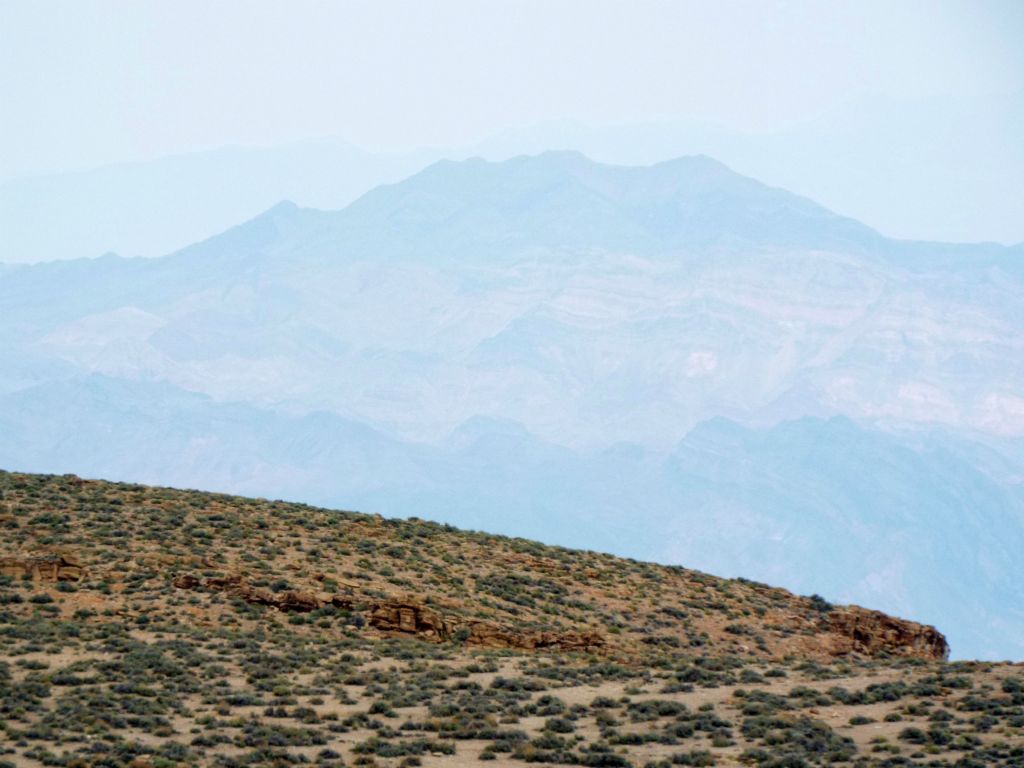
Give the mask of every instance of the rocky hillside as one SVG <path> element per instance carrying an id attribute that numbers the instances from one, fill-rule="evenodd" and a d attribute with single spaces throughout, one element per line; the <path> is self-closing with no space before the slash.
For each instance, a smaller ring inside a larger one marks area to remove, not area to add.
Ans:
<path id="1" fill-rule="evenodd" d="M 352 627 L 379 636 L 409 635 L 426 641 L 475 647 L 585 651 L 627 661 L 681 652 L 775 658 L 791 655 L 818 659 L 857 654 L 943 659 L 949 654 L 945 638 L 936 629 L 854 606 L 837 606 L 750 581 L 720 579 L 703 573 L 456 529 L 415 519 L 399 520 L 285 503 L 61 477 L 2 475 L 5 531 L 0 569 L 17 584 L 73 584 L 66 608 L 73 611 L 84 601 L 91 609 L 147 618 L 147 622 L 185 621 L 250 627 L 276 612 L 301 615 L 326 612 L 335 617 L 331 630 L 342 633 Z"/>
<path id="2" fill-rule="evenodd" d="M 58 476 L 0 474 L 0 766 L 278 766 L 306 763 L 392 768 L 447 768 L 481 760 L 512 767 L 537 762 L 616 768 L 670 768 L 675 765 L 781 766 L 1020 765 L 1024 757 L 1024 669 L 1010 664 L 946 663 L 947 643 L 936 629 L 857 607 L 833 605 L 766 585 L 456 529 L 413 519 L 404 521 L 278 502 Z"/>

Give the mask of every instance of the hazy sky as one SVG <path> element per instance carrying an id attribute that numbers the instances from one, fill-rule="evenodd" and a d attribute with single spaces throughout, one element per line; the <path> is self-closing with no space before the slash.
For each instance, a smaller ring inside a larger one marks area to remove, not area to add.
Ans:
<path id="1" fill-rule="evenodd" d="M 592 125 L 689 120 L 709 121 L 733 131 L 761 134 L 790 130 L 866 100 L 897 105 L 950 100 L 1002 129 L 1007 105 L 1021 105 L 1024 83 L 1024 2 L 868 2 L 594 2 L 311 2 L 186 2 L 0 1 L 0 178 L 74 169 L 231 144 L 271 144 L 315 136 L 338 135 L 366 148 L 389 149 L 472 144 L 492 134 L 551 120 L 577 120 Z"/>

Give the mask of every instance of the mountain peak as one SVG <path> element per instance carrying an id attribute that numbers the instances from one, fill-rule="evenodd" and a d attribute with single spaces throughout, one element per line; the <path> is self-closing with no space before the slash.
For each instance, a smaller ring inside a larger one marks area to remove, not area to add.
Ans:
<path id="1" fill-rule="evenodd" d="M 266 211 L 261 215 L 268 215 L 268 214 L 276 216 L 280 215 L 291 214 L 300 209 L 299 206 L 294 202 L 290 200 L 284 199 L 273 206 Z"/>
<path id="2" fill-rule="evenodd" d="M 341 228 L 369 233 L 385 227 L 390 245 L 405 241 L 405 249 L 435 256 L 466 251 L 486 255 L 514 251 L 602 251 L 670 255 L 709 245 L 723 244 L 762 248 L 793 247 L 817 249 L 877 247 L 884 239 L 863 224 L 835 214 L 809 200 L 741 175 L 707 155 L 686 156 L 648 166 L 622 166 L 599 163 L 576 151 L 552 151 L 494 162 L 477 157 L 462 161 L 440 161 L 404 181 L 370 191 L 338 215 Z"/>

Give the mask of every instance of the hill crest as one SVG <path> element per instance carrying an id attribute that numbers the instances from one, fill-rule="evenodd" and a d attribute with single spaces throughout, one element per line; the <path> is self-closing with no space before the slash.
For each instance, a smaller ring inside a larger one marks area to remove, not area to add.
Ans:
<path id="1" fill-rule="evenodd" d="M 854 606 L 837 606 L 750 581 L 723 579 L 683 568 L 658 565 L 452 528 L 415 519 L 399 520 L 288 503 L 62 477 L 0 474 L 6 530 L 0 570 L 15 582 L 76 583 L 65 610 L 75 611 L 80 603 L 130 615 L 141 608 L 127 594 L 144 593 L 153 605 L 144 612 L 153 619 L 254 623 L 273 619 L 274 612 L 289 614 L 335 612 L 370 632 L 476 647 L 583 651 L 635 661 L 666 653 L 735 654 L 767 658 L 826 658 L 887 655 L 940 660 L 949 656 L 945 638 L 933 628 Z M 231 604 L 256 607 L 233 615 Z"/>

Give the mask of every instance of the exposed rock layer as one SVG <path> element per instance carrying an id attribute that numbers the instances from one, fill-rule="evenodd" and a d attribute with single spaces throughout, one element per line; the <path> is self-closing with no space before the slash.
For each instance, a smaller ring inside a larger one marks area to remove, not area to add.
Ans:
<path id="1" fill-rule="evenodd" d="M 79 582 L 85 577 L 86 571 L 82 564 L 73 555 L 52 553 L 20 558 L 16 557 L 8 557 L 0 558 L 0 575 L 16 579 L 30 579 L 34 581 L 51 582 Z"/>
<path id="2" fill-rule="evenodd" d="M 886 654 L 941 660 L 948 658 L 949 647 L 945 637 L 934 627 L 892 617 L 883 613 L 854 606 L 850 606 L 830 611 L 827 615 L 827 627 L 833 638 L 833 655 L 842 655 L 853 652 L 871 656 Z"/>
<path id="3" fill-rule="evenodd" d="M 175 578 L 172 583 L 175 588 L 194 590 L 202 588 L 211 591 L 223 592 L 242 599 L 249 603 L 273 607 L 286 612 L 310 612 L 328 604 L 333 604 L 339 607 L 351 607 L 351 601 L 343 596 L 319 595 L 309 592 L 293 590 L 278 592 L 250 585 L 239 575 L 202 579 L 190 574 L 183 574 Z"/>
<path id="4" fill-rule="evenodd" d="M 534 650 L 593 651 L 608 647 L 603 634 L 596 630 L 581 632 L 556 632 L 522 631 L 490 622 L 445 615 L 421 601 L 408 598 L 365 599 L 349 594 L 290 590 L 277 592 L 248 584 L 241 575 L 202 579 L 190 574 L 181 574 L 172 581 L 175 587 L 188 590 L 202 589 L 227 593 L 251 603 L 275 608 L 285 612 L 310 612 L 329 605 L 349 611 L 362 608 L 369 626 L 385 634 L 413 636 L 431 642 L 460 641 L 472 646 Z M 941 660 L 948 658 L 949 650 L 945 637 L 933 627 L 892 617 L 880 612 L 852 606 L 831 610 L 823 619 L 823 645 L 828 655 L 839 656 L 855 653 L 869 656 L 892 655 Z"/>
<path id="5" fill-rule="evenodd" d="M 519 631 L 490 622 L 463 619 L 459 617 L 446 616 L 416 600 L 395 598 L 382 600 L 359 600 L 358 604 L 365 607 L 369 626 L 387 635 L 408 635 L 432 642 L 462 641 L 471 646 L 533 650 L 546 649 L 570 651 L 588 651 L 603 648 L 606 643 L 600 632 L 553 632 Z M 192 590 L 201 589 L 224 592 L 253 604 L 263 605 L 287 612 L 309 612 L 329 605 L 346 610 L 355 610 L 357 600 L 354 596 L 340 593 L 289 591 L 275 592 L 248 584 L 243 577 L 236 575 L 220 578 L 201 579 L 191 574 L 181 574 L 171 582 L 176 588 Z"/>

